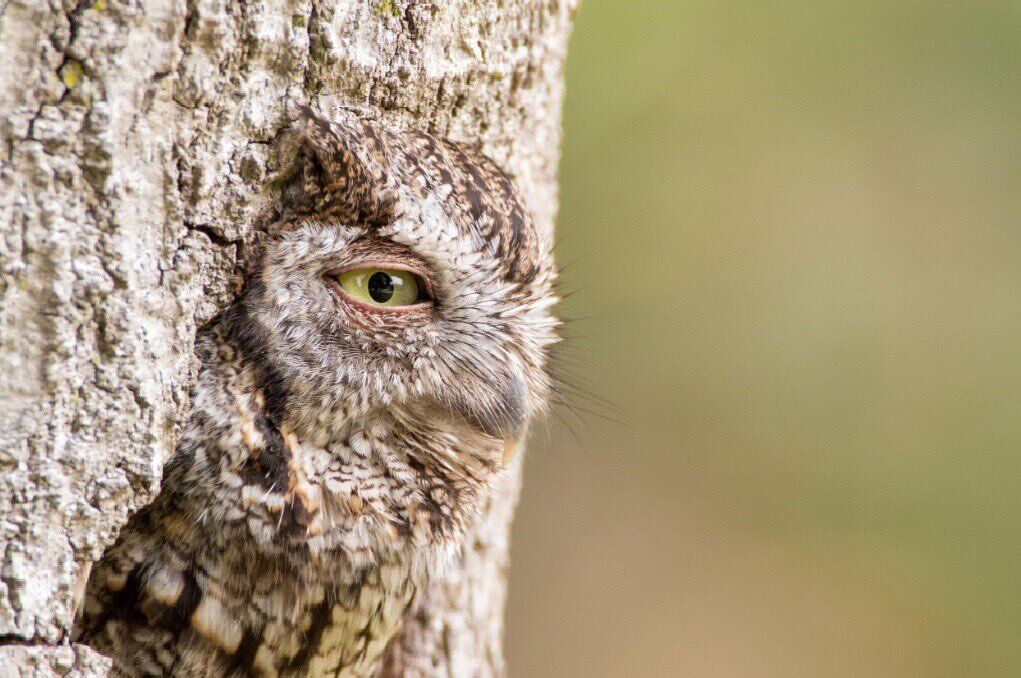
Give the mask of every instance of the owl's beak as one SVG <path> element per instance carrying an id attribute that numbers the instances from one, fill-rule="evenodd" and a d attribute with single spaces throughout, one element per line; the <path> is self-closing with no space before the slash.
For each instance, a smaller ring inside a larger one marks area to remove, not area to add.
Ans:
<path id="1" fill-rule="evenodd" d="M 504 443 L 504 449 L 501 462 L 506 465 L 512 461 L 520 449 L 527 429 L 526 403 L 527 399 L 525 386 L 521 379 L 513 377 L 502 393 L 504 419 L 499 425 Z"/>
<path id="2" fill-rule="evenodd" d="M 513 460 L 520 448 L 522 443 L 521 439 L 515 436 L 510 436 L 505 438 L 505 445 L 502 459 L 502 463 L 505 465 L 509 464 Z"/>
<path id="3" fill-rule="evenodd" d="M 453 409 L 488 436 L 504 441 L 502 459 L 504 464 L 510 463 L 519 451 L 527 429 L 528 417 L 526 388 L 521 378 L 513 377 L 495 392 L 496 400 L 467 400 L 459 398 L 452 402 Z"/>

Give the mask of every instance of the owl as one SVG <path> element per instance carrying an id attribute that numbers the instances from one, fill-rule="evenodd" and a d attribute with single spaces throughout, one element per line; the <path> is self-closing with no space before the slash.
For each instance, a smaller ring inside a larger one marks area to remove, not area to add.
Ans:
<path id="1" fill-rule="evenodd" d="M 492 161 L 470 147 L 418 132 L 396 132 L 344 112 L 329 120 L 305 109 L 293 126 L 294 168 L 282 178 L 277 218 L 260 245 L 245 286 L 235 302 L 197 333 L 196 350 L 202 365 L 192 395 L 192 411 L 155 501 L 134 515 L 90 575 L 74 634 L 113 659 L 115 676 L 365 676 L 374 674 L 418 591 L 457 551 L 530 423 L 545 412 L 552 388 L 548 358 L 556 339 L 551 245 L 539 236 L 507 176 Z"/>

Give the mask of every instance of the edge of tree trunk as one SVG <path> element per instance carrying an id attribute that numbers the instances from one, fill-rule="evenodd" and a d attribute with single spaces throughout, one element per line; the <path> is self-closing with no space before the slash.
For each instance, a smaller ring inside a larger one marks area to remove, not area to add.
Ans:
<path id="1" fill-rule="evenodd" d="M 428 3 L 406 0 L 357 1 L 283 0 L 249 5 L 211 0 L 48 0 L 10 0 L 0 3 L 0 294 L 0 674 L 103 676 L 109 662 L 86 647 L 66 645 L 77 599 L 91 563 L 100 557 L 132 512 L 156 496 L 163 464 L 176 445 L 195 369 L 194 331 L 229 302 L 243 275 L 243 255 L 275 195 L 265 179 L 276 169 L 276 138 L 286 125 L 287 102 L 310 103 L 325 112 L 350 107 L 399 127 L 409 126 L 479 145 L 513 176 L 542 233 L 552 240 L 565 49 L 576 0 Z M 387 664 L 391 671 L 468 675 L 503 673 L 501 642 L 509 527 L 520 484 L 520 461 L 505 476 L 461 561 L 423 596 Z"/>

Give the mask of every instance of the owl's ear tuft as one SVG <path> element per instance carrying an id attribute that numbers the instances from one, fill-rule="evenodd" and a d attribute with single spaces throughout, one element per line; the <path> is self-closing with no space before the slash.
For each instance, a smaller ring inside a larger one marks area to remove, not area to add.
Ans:
<path id="1" fill-rule="evenodd" d="M 397 190 L 389 159 L 387 135 L 374 125 L 349 114 L 334 120 L 328 120 L 305 105 L 296 110 L 296 119 L 291 127 L 292 161 L 288 163 L 290 170 L 279 177 L 282 188 L 282 201 L 285 212 L 294 215 L 305 215 L 352 224 L 361 223 L 378 226 L 390 223 L 397 217 Z"/>

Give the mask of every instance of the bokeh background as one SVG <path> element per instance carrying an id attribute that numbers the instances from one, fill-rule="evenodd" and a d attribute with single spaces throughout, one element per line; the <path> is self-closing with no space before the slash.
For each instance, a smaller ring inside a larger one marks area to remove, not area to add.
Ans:
<path id="1" fill-rule="evenodd" d="M 578 413 L 565 411 L 531 444 L 523 500 L 515 527 L 507 641 L 512 676 L 1021 676 L 1021 4 L 1013 0 L 880 0 L 775 2 L 714 0 L 585 0 L 578 16 L 568 68 L 559 245 L 569 323 L 565 363 L 579 386 L 613 406 L 575 397 Z"/>

